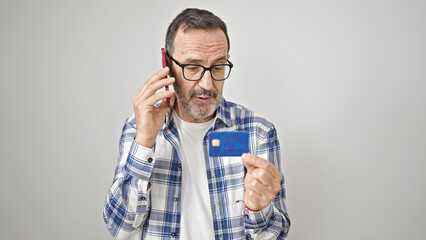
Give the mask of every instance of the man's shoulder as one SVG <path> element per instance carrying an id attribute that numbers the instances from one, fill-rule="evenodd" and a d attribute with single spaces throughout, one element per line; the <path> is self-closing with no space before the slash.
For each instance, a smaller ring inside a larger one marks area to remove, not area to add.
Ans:
<path id="1" fill-rule="evenodd" d="M 268 132 L 272 129 L 276 129 L 273 123 L 261 115 L 246 107 L 240 104 L 234 102 L 228 101 L 224 101 L 225 111 L 227 111 L 226 116 L 243 131 L 257 131 L 264 132 Z"/>

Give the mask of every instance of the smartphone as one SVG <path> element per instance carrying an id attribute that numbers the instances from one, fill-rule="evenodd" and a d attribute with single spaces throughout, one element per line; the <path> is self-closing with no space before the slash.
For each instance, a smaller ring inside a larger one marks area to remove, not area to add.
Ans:
<path id="1" fill-rule="evenodd" d="M 164 48 L 161 48 L 162 60 L 162 66 L 163 68 L 167 67 L 166 59 L 165 50 Z M 166 99 L 167 103 L 167 107 L 170 107 L 170 98 L 168 98 Z M 165 87 L 166 92 L 167 91 L 169 90 L 169 86 L 167 84 Z"/>

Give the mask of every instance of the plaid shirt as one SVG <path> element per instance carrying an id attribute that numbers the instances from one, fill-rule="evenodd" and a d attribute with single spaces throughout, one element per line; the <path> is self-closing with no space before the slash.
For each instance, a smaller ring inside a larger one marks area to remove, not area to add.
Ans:
<path id="1" fill-rule="evenodd" d="M 179 239 L 181 211 L 191 211 L 180 207 L 182 176 L 181 164 L 179 152 L 179 136 L 171 114 L 172 109 L 167 115 L 163 129 L 158 134 L 155 146 L 151 149 L 138 145 L 134 140 L 136 133 L 136 125 L 134 116 L 127 119 L 122 132 L 120 143 L 119 162 L 116 169 L 114 180 L 106 200 L 103 214 L 107 227 L 112 235 L 119 239 Z M 215 239 L 284 239 L 287 235 L 290 223 L 285 204 L 284 180 L 281 181 L 281 189 L 269 206 L 259 211 L 244 211 L 244 203 L 235 201 L 244 199 L 244 178 L 246 171 L 240 157 L 208 157 L 208 132 L 204 138 L 205 160 L 212 211 Z M 242 106 L 226 101 L 222 98 L 213 127 L 208 131 L 248 131 L 250 135 L 250 153 L 271 161 L 281 172 L 280 153 L 280 148 L 276 130 L 272 124 Z"/>

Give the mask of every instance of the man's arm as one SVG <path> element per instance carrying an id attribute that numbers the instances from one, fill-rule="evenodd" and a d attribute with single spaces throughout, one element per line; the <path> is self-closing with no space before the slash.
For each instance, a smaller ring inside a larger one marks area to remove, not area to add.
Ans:
<path id="1" fill-rule="evenodd" d="M 254 239 L 284 239 L 288 234 L 290 223 L 285 204 L 285 192 L 283 176 L 281 171 L 280 152 L 279 142 L 275 128 L 273 128 L 268 132 L 268 136 L 258 144 L 256 155 L 248 154 L 243 154 L 243 162 L 247 169 L 245 184 L 245 192 L 244 201 L 247 207 L 244 222 L 246 228 L 246 232 Z"/>
<path id="2" fill-rule="evenodd" d="M 108 229 L 113 236 L 118 239 L 128 239 L 139 232 L 147 218 L 150 204 L 150 188 L 149 183 L 154 167 L 155 158 L 154 147 L 156 138 L 163 125 L 168 108 L 165 101 L 158 105 L 156 103 L 167 98 L 174 100 L 174 91 L 156 92 L 161 88 L 174 82 L 174 78 L 165 78 L 169 71 L 168 67 L 158 72 L 145 82 L 143 86 L 133 101 L 135 117 L 128 120 L 124 126 L 120 143 L 120 147 L 119 162 L 116 169 L 113 183 L 107 196 L 103 215 Z"/>
<path id="3" fill-rule="evenodd" d="M 136 129 L 127 121 L 124 127 L 120 143 L 120 149 L 119 162 L 116 169 L 113 183 L 107 196 L 103 214 L 104 220 L 111 235 L 118 239 L 129 239 L 140 231 L 147 217 L 150 203 L 149 186 L 149 180 L 153 170 L 155 159 L 153 150 L 142 146 L 138 144 L 133 140 L 135 136 Z"/>

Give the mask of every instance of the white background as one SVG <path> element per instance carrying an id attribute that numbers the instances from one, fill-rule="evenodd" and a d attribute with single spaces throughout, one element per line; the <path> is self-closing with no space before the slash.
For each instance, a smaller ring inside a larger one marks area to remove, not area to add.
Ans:
<path id="1" fill-rule="evenodd" d="M 180 11 L 187 7 L 199 7 L 211 10 L 227 23 L 231 40 L 231 60 L 235 65 L 230 78 L 226 81 L 224 94 L 227 99 L 247 106 L 274 122 L 279 132 L 287 191 L 287 204 L 292 223 L 289 240 L 411 239 L 426 240 L 425 224 L 426 219 L 426 69 L 426 1 L 386 0 L 260 1 L 154 1 L 53 1 L 42 0 L 38 1 L 0 0 L 0 97 L 1 101 L 0 176 L 0 239 L 110 239 L 102 218 L 103 203 L 112 180 L 118 153 L 118 143 L 124 120 L 133 113 L 131 101 L 145 80 L 161 68 L 160 49 L 163 45 L 167 26 Z"/>

